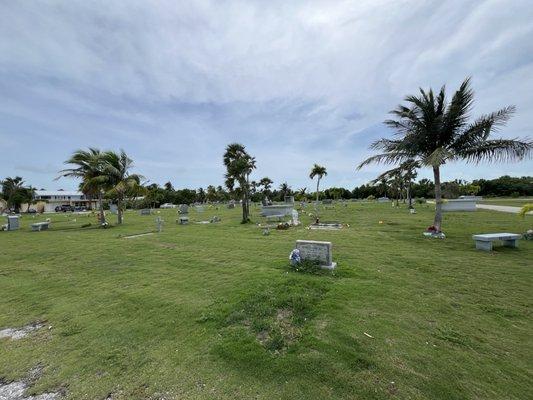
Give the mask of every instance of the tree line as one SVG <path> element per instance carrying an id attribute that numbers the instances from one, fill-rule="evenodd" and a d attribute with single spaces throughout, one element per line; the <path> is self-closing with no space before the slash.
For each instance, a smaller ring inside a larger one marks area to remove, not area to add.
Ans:
<path id="1" fill-rule="evenodd" d="M 127 205 L 156 206 L 166 203 L 212 202 L 239 199 L 242 205 L 242 223 L 249 222 L 249 202 L 266 199 L 279 200 L 292 195 L 298 200 L 307 200 L 325 198 L 340 199 L 381 197 L 386 196 L 397 200 L 406 199 L 410 208 L 412 199 L 417 197 L 435 198 L 436 208 L 433 226 L 434 232 L 441 232 L 443 199 L 457 197 L 462 194 L 492 196 L 533 196 L 532 176 L 517 178 L 506 176 L 491 180 L 480 179 L 469 182 L 459 180 L 441 182 L 440 170 L 444 164 L 460 160 L 472 163 L 522 160 L 533 154 L 533 141 L 528 138 L 516 139 L 491 138 L 492 134 L 505 124 L 515 111 L 515 106 L 509 106 L 495 112 L 481 116 L 474 120 L 469 117 L 475 96 L 468 77 L 448 101 L 444 85 L 438 93 L 421 89 L 419 94 L 406 96 L 403 103 L 390 112 L 394 117 L 385 121 L 386 125 L 394 130 L 396 137 L 379 139 L 370 146 L 379 153 L 361 162 L 357 169 L 372 163 L 386 163 L 394 166 L 369 183 L 350 190 L 335 187 L 320 191 L 320 182 L 327 174 L 326 168 L 316 164 L 311 168 L 309 179 L 317 178 L 316 193 L 307 193 L 305 188 L 294 190 L 285 182 L 276 189 L 271 188 L 274 182 L 266 176 L 257 181 L 249 179 L 256 168 L 256 160 L 246 150 L 244 145 L 237 143 L 228 144 L 223 155 L 223 163 L 226 169 L 224 187 L 211 185 L 206 188 L 175 190 L 169 181 L 162 188 L 155 184 L 145 186 L 141 184 L 142 176 L 130 172 L 134 162 L 123 152 L 103 151 L 93 148 L 77 151 L 65 162 L 72 167 L 60 172 L 60 177 L 72 177 L 81 179 L 79 188 L 87 197 L 99 199 L 102 220 L 104 220 L 102 201 L 106 197 L 118 205 L 118 222 L 122 224 L 122 212 Z M 16 177 L 2 180 L 2 197 L 10 204 L 14 206 L 30 199 L 34 189 L 24 186 L 22 178 Z M 433 181 L 424 178 L 416 182 L 417 170 L 424 167 L 433 169 Z"/>

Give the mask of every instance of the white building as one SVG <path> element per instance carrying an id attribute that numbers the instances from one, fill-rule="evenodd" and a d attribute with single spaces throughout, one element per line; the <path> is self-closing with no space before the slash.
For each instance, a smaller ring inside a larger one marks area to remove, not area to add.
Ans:
<path id="1" fill-rule="evenodd" d="M 66 191 L 60 190 L 56 191 L 40 190 L 36 190 L 35 195 L 35 202 L 45 202 L 44 212 L 53 212 L 57 206 L 68 205 L 75 207 L 81 207 L 97 209 L 97 199 L 89 200 L 81 191 Z"/>

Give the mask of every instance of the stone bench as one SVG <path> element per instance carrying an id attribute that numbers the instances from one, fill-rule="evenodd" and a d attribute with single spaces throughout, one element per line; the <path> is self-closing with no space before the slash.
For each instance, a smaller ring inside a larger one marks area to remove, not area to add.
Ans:
<path id="1" fill-rule="evenodd" d="M 30 225 L 33 232 L 34 231 L 38 231 L 47 230 L 49 227 L 50 222 L 40 222 L 38 223 L 34 223 Z"/>
<path id="2" fill-rule="evenodd" d="M 497 241 L 502 241 L 504 246 L 514 248 L 518 247 L 517 242 L 522 237 L 520 234 L 508 233 L 493 233 L 489 234 L 483 234 L 473 235 L 472 237 L 474 240 L 476 245 L 476 249 L 487 251 L 491 251 L 493 247 L 492 242 Z"/>

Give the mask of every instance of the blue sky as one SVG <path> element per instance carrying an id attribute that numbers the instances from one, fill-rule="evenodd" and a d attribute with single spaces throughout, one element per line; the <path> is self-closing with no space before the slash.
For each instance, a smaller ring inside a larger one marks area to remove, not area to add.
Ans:
<path id="1" fill-rule="evenodd" d="M 0 177 L 20 175 L 31 185 L 48 189 L 74 189 L 78 184 L 72 180 L 53 181 L 64 160 L 76 149 L 92 146 L 108 149 L 124 149 L 135 160 L 135 170 L 160 185 L 169 180 L 177 187 L 196 187 L 223 184 L 222 154 L 228 142 L 242 142 L 258 162 L 254 178 L 271 177 L 276 186 L 286 180 L 293 188 L 314 187 L 307 174 L 315 161 L 329 169 L 323 185 L 353 187 L 372 180 L 384 167 L 374 166 L 355 172 L 355 165 L 371 153 L 367 146 L 375 139 L 393 134 L 381 124 L 390 110 L 421 86 L 454 90 L 466 76 L 472 76 L 477 98 L 473 116 L 512 104 L 519 110 L 499 135 L 505 137 L 533 137 L 533 4 L 530 0 L 444 1 L 371 0 L 335 1 L 132 1 L 0 1 Z M 448 165 L 443 168 L 443 179 L 468 179 L 533 174 L 533 160 L 512 164 Z M 430 176 L 429 171 L 421 170 L 420 177 Z"/>

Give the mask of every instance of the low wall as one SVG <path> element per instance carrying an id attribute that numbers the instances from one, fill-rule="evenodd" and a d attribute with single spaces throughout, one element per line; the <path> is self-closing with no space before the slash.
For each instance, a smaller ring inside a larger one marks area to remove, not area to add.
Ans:
<path id="1" fill-rule="evenodd" d="M 288 215 L 292 215 L 293 205 L 294 204 L 280 204 L 278 205 L 262 206 L 261 213 L 262 216 L 267 217 L 265 216 L 282 215 L 284 216 Z"/>
<path id="2" fill-rule="evenodd" d="M 477 199 L 465 198 L 467 199 L 456 199 L 444 201 L 442 204 L 442 212 L 465 211 L 476 211 L 476 203 Z"/>

